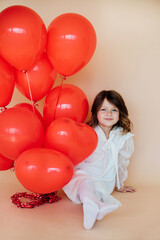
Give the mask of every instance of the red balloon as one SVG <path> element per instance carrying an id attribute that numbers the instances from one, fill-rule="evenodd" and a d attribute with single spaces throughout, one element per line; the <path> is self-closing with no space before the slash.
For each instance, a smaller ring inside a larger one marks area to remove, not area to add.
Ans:
<path id="1" fill-rule="evenodd" d="M 14 72 L 13 74 L 13 69 L 9 63 L 7 62 L 0 56 L 0 107 L 4 107 L 10 103 L 12 96 L 14 88 L 15 83 Z"/>
<path id="2" fill-rule="evenodd" d="M 20 155 L 19 154 L 28 149 L 35 147 L 41 147 L 43 144 L 44 135 L 44 131 L 41 123 L 37 116 L 29 110 L 28 109 L 20 108 L 11 108 L 4 111 L 0 114 L 0 153 L 6 157 L 13 160 L 18 159 L 16 158 Z"/>
<path id="3" fill-rule="evenodd" d="M 47 53 L 51 62 L 55 68 L 57 72 L 63 76 L 69 76 L 74 74 L 80 70 L 89 62 L 93 55 L 96 47 L 96 34 L 94 29 L 91 23 L 84 17 L 78 14 L 72 13 L 67 13 L 59 16 L 53 20 L 49 26 L 48 30 L 47 49 Z"/>
<path id="4" fill-rule="evenodd" d="M 49 91 L 52 87 L 55 81 L 57 74 L 47 57 L 45 53 L 35 64 L 32 69 L 28 71 L 25 73 L 21 71 L 17 70 L 15 72 L 16 86 L 21 93 L 30 100 L 37 101 L 41 100 Z"/>
<path id="5" fill-rule="evenodd" d="M 18 179 L 23 186 L 32 192 L 44 194 L 56 191 L 60 189 L 68 183 L 71 179 L 73 175 L 73 165 L 69 158 L 63 154 L 59 152 L 55 151 L 51 149 L 41 148 L 35 148 L 26 151 L 21 154 L 18 158 L 15 163 L 15 172 Z"/>
<path id="6" fill-rule="evenodd" d="M 0 171 L 3 170 L 7 170 L 11 168 L 12 166 L 13 168 L 14 162 L 14 161 L 7 158 L 0 154 Z"/>
<path id="7" fill-rule="evenodd" d="M 0 53 L 9 63 L 15 67 L 20 70 L 27 70 L 32 67 L 34 63 L 38 60 L 44 51 L 46 45 L 47 37 L 47 33 L 46 28 L 42 20 L 38 14 L 34 11 L 28 7 L 15 5 L 7 8 L 2 11 L 0 15 Z"/>
<path id="8" fill-rule="evenodd" d="M 61 152 L 65 154 L 70 158 L 74 165 L 75 165 L 81 162 L 87 158 L 95 149 L 97 145 L 98 139 L 97 135 L 93 128 L 92 128 L 88 125 L 74 121 L 70 119 L 65 118 L 61 118 L 52 122 L 48 128 L 46 132 L 45 139 L 45 147 L 54 149 Z"/>
<path id="9" fill-rule="evenodd" d="M 79 88 L 78 87 L 71 84 L 64 84 L 62 87 L 60 86 L 54 88 L 50 91 L 45 100 L 45 103 L 43 111 L 44 119 L 46 120 L 47 124 L 49 124 L 55 119 L 62 118 L 60 117 L 65 117 L 70 118 L 76 121 L 82 122 L 86 119 L 88 112 L 89 105 L 88 102 L 87 98 L 83 91 Z M 58 99 L 58 104 L 57 102 Z"/>
<path id="10" fill-rule="evenodd" d="M 44 119 L 41 114 L 36 108 L 35 106 L 33 111 L 33 106 L 31 104 L 25 103 L 18 103 L 20 104 L 16 104 L 14 107 L 18 108 L 19 107 L 26 108 L 31 111 L 38 117 L 41 122 L 45 132 L 45 129 L 46 131 L 47 125 Z"/>

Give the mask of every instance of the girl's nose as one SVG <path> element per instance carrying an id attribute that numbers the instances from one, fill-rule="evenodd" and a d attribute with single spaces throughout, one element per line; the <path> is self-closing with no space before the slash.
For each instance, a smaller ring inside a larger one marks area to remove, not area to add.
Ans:
<path id="1" fill-rule="evenodd" d="M 111 115 L 111 111 L 109 109 L 107 112 L 108 117 L 109 116 Z"/>

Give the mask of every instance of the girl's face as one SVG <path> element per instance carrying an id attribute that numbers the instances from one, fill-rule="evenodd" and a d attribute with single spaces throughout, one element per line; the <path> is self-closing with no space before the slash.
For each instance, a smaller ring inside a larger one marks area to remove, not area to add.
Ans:
<path id="1" fill-rule="evenodd" d="M 104 127 L 111 129 L 113 126 L 114 125 L 119 121 L 119 111 L 117 107 L 113 105 L 109 102 L 107 101 L 109 100 L 105 99 L 104 100 L 101 106 L 101 107 L 97 113 L 98 124 L 103 128 L 106 128 Z"/>

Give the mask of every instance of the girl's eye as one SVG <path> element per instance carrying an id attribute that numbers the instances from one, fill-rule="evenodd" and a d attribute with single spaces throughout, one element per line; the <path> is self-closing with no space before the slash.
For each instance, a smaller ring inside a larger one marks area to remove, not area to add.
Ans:
<path id="1" fill-rule="evenodd" d="M 107 109 L 102 108 L 101 111 L 105 111 Z"/>
<path id="2" fill-rule="evenodd" d="M 118 112 L 118 110 L 116 109 L 111 110 L 114 112 Z"/>

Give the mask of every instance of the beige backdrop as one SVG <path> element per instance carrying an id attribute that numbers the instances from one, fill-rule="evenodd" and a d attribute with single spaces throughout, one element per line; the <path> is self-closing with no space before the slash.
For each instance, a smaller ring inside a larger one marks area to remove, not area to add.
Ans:
<path id="1" fill-rule="evenodd" d="M 134 124 L 135 144 L 135 152 L 130 163 L 128 183 L 134 185 L 160 184 L 160 156 L 158 141 L 160 133 L 159 126 L 160 115 L 159 106 L 160 66 L 160 1 L 156 0 L 145 1 L 137 0 L 118 0 L 120 1 L 108 0 L 37 0 L 0 0 L 0 11 L 9 6 L 14 5 L 24 5 L 30 7 L 40 15 L 47 27 L 52 20 L 59 15 L 68 12 L 78 13 L 86 17 L 93 25 L 97 34 L 97 47 L 94 55 L 89 64 L 76 74 L 67 78 L 66 83 L 71 83 L 81 88 L 87 96 L 90 106 L 96 94 L 103 89 L 113 89 L 121 93 L 125 100 L 129 110 L 130 116 Z M 12 100 L 9 105 L 10 107 L 19 102 L 30 102 L 25 98 L 16 89 Z M 43 106 L 43 100 L 39 103 L 41 113 Z M 56 85 L 61 82 L 58 76 Z M 0 180 L 4 175 L 0 173 Z"/>

